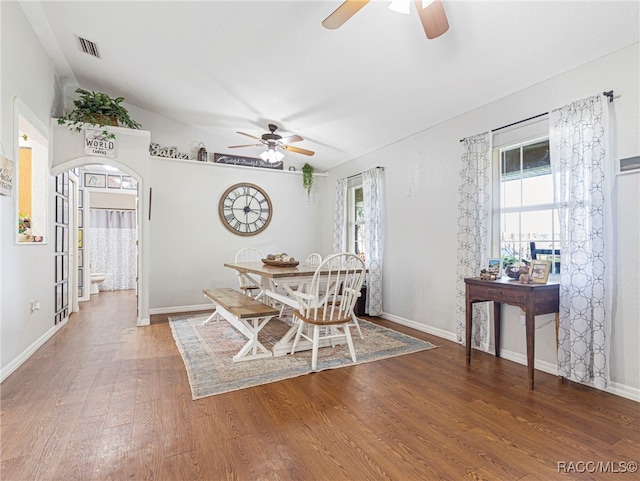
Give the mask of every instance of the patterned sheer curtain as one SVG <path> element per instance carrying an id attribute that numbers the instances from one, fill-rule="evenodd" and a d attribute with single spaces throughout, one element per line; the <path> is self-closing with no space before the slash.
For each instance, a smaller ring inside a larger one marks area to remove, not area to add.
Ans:
<path id="1" fill-rule="evenodd" d="M 465 343 L 465 277 L 477 277 L 483 267 L 487 265 L 489 248 L 490 250 L 491 192 L 490 179 L 491 175 L 490 136 L 488 132 L 464 139 L 464 152 L 461 158 L 462 165 L 460 174 L 461 184 L 459 188 L 457 248 L 457 280 L 456 285 L 457 297 L 456 308 L 457 338 L 460 343 Z M 489 319 L 487 302 L 473 305 L 473 320 L 472 347 L 487 351 L 489 347 Z"/>
<path id="2" fill-rule="evenodd" d="M 556 201 L 559 205 L 561 263 L 560 312 L 558 363 L 559 374 L 577 382 L 593 382 L 596 388 L 605 389 L 609 380 L 609 339 L 613 298 L 613 281 L 612 202 L 614 175 L 613 157 L 610 145 L 608 101 L 601 95 L 574 102 L 550 113 L 550 138 L 551 160 L 554 176 Z"/>
<path id="3" fill-rule="evenodd" d="M 100 290 L 107 291 L 127 289 L 134 289 L 136 285 L 136 211 L 131 211 L 96 209 L 91 209 L 89 229 L 90 265 L 91 272 L 106 273 L 105 281 L 100 284 Z"/>
<path id="4" fill-rule="evenodd" d="M 368 271 L 367 278 L 367 288 L 366 311 L 372 316 L 378 316 L 382 314 L 382 272 L 383 250 L 383 216 L 382 187 L 382 168 L 376 168 L 363 172 L 364 223 L 365 231 L 364 239 L 365 265 Z"/>
<path id="5" fill-rule="evenodd" d="M 347 239 L 346 232 L 347 228 L 346 219 L 347 178 L 343 178 L 336 181 L 336 194 L 334 222 L 333 253 L 339 253 L 346 252 L 347 248 Z"/>

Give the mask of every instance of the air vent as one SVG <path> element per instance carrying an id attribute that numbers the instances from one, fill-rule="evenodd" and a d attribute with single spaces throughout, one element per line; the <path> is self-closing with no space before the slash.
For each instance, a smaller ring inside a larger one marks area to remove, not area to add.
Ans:
<path id="1" fill-rule="evenodd" d="M 80 42 L 81 48 L 83 52 L 93 56 L 97 58 L 101 58 L 98 52 L 98 49 L 97 44 L 91 41 L 81 37 L 78 37 Z"/>

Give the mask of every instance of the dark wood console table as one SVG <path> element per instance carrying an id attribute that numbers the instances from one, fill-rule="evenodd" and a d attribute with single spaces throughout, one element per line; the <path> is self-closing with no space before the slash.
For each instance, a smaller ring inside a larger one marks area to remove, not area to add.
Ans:
<path id="1" fill-rule="evenodd" d="M 559 312 L 559 283 L 535 284 L 523 284 L 517 281 L 502 279 L 491 281 L 478 278 L 465 278 L 466 296 L 466 361 L 469 366 L 471 359 L 471 341 L 473 309 L 472 305 L 477 302 L 494 301 L 495 356 L 500 358 L 500 338 L 501 302 L 520 307 L 525 313 L 526 345 L 529 389 L 534 389 L 534 377 L 535 329 L 534 320 L 537 315 Z"/>

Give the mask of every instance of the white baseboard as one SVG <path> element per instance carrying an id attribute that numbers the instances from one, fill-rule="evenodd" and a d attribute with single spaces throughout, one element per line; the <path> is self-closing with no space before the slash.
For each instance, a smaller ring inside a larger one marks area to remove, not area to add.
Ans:
<path id="1" fill-rule="evenodd" d="M 164 314 L 170 314 L 182 312 L 189 312 L 214 310 L 216 306 L 210 303 L 206 304 L 183 306 L 179 306 L 156 308 L 149 308 L 149 315 Z"/>
<path id="2" fill-rule="evenodd" d="M 387 313 L 382 313 L 381 317 L 404 326 L 454 342 L 458 343 L 456 334 L 451 332 L 431 327 L 427 325 Z M 611 381 L 608 387 L 604 391 L 633 401 L 640 402 L 640 389 Z M 526 355 L 508 350 L 501 349 L 501 358 L 515 362 L 526 366 Z M 554 375 L 558 376 L 557 365 L 537 359 L 535 361 L 535 369 Z M 586 383 L 584 384 L 594 388 L 593 384 Z M 493 346 L 490 346 L 490 353 L 493 353 Z"/>
<path id="3" fill-rule="evenodd" d="M 68 316 L 60 323 L 54 326 L 47 331 L 38 339 L 8 364 L 0 371 L 0 382 L 2 382 L 19 367 L 44 344 L 48 340 L 62 328 L 68 322 Z"/>
<path id="4" fill-rule="evenodd" d="M 450 332 L 439 329 L 401 317 L 384 312 L 383 312 L 381 316 L 383 318 L 404 326 L 412 328 L 422 332 L 436 336 L 453 342 L 457 342 L 457 338 L 455 334 Z"/>

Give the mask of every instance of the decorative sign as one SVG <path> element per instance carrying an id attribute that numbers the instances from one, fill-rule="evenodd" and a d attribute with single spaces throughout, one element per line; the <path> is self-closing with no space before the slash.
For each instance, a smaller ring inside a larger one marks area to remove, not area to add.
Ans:
<path id="1" fill-rule="evenodd" d="M 115 156 L 116 143 L 114 139 L 107 138 L 103 131 L 98 130 L 86 129 L 85 132 L 85 154 L 95 156 L 99 156 L 107 158 L 114 158 Z"/>
<path id="2" fill-rule="evenodd" d="M 177 151 L 177 147 L 161 147 L 156 143 L 151 143 L 149 149 L 150 155 L 153 156 L 169 158 L 188 160 L 192 159 L 191 155 L 186 153 L 180 153 Z"/>
<path id="3" fill-rule="evenodd" d="M 14 175 L 14 163 L 9 159 L 1 155 L 0 156 L 0 195 L 12 196 L 12 191 Z"/>
<path id="4" fill-rule="evenodd" d="M 214 153 L 214 162 L 218 163 L 243 166 L 264 168 L 282 170 L 284 165 L 283 161 L 272 163 L 265 161 L 260 158 L 255 158 L 236 156 L 233 155 Z"/>

